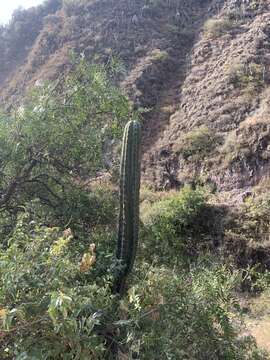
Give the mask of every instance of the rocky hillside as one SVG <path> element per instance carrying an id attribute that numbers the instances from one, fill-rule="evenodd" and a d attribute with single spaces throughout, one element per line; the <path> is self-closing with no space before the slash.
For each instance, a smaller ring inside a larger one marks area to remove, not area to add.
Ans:
<path id="1" fill-rule="evenodd" d="M 0 102 L 10 108 L 19 102 L 26 90 L 47 79 L 54 79 L 70 70 L 71 65 L 70 52 L 81 54 L 90 60 L 106 62 L 113 55 L 120 59 L 125 70 L 119 83 L 137 108 L 148 108 L 144 115 L 144 148 L 143 163 L 144 181 L 166 189 L 178 187 L 184 183 L 199 184 L 207 183 L 214 189 L 244 194 L 269 174 L 270 156 L 270 0 L 68 0 L 47 0 L 44 5 L 25 11 L 17 11 L 9 26 L 0 29 L 0 46 L 4 55 L 0 68 Z"/>

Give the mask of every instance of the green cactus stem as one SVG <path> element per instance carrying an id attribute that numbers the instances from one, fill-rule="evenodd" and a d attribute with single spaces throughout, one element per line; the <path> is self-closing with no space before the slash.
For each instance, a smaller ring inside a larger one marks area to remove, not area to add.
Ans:
<path id="1" fill-rule="evenodd" d="M 123 292 L 127 275 L 131 272 L 135 259 L 138 242 L 139 220 L 139 202 L 140 180 L 141 146 L 141 124 L 137 121 L 129 121 L 125 128 L 123 138 L 121 159 L 120 178 L 120 203 L 119 226 L 118 232 L 117 259 L 120 260 L 123 266 L 123 270 L 119 274 L 116 280 L 116 292 L 120 293 Z"/>

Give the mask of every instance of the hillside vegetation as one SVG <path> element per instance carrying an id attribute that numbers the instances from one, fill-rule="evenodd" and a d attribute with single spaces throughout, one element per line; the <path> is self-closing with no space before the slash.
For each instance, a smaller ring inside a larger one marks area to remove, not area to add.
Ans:
<path id="1" fill-rule="evenodd" d="M 2 56 L 0 78 L 0 360 L 35 360 L 134 359 L 147 360 L 266 360 L 270 358 L 269 320 L 270 284 L 270 183 L 268 174 L 270 154 L 269 74 L 270 58 L 270 2 L 266 0 L 46 0 L 42 5 L 26 10 L 18 9 L 8 25 L 0 27 L 0 47 Z M 135 155 L 138 162 L 141 157 L 133 148 L 135 141 L 126 139 L 142 126 L 142 158 L 140 199 L 135 199 L 134 190 L 128 190 L 133 180 L 138 191 L 140 174 L 138 167 L 131 177 L 122 159 L 126 153 L 127 164 Z M 139 222 L 138 247 L 130 240 L 138 230 Z M 135 124 L 133 130 L 124 126 L 128 123 Z M 134 209 L 140 207 L 139 221 Z M 125 218 L 126 210 L 134 217 Z M 125 262 L 126 253 L 130 262 Z M 121 289 L 115 285 L 120 281 Z"/>

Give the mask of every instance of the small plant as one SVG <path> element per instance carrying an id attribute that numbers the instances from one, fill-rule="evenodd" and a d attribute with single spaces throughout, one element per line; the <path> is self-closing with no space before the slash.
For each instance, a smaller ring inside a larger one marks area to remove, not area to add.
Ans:
<path id="1" fill-rule="evenodd" d="M 205 127 L 201 127 L 194 129 L 189 132 L 182 137 L 175 145 L 175 151 L 181 153 L 185 159 L 195 155 L 200 159 L 209 154 L 215 147 L 217 145 L 218 139 L 217 135 L 212 132 L 209 128 Z"/>
<path id="2" fill-rule="evenodd" d="M 252 62 L 246 64 L 236 63 L 232 65 L 228 70 L 229 75 L 229 79 L 233 84 L 235 88 L 245 89 L 249 92 L 253 93 L 259 89 L 264 85 L 265 81 L 265 69 L 263 64 L 259 64 Z"/>
<path id="3" fill-rule="evenodd" d="M 156 49 L 151 53 L 153 61 L 159 62 L 163 62 L 167 60 L 168 60 L 169 56 L 169 55 L 167 51 L 161 51 L 160 49 Z"/>
<path id="4" fill-rule="evenodd" d="M 235 162 L 235 161 L 239 161 L 245 159 L 249 156 L 251 152 L 251 148 L 247 142 L 243 142 L 243 140 L 238 137 L 235 131 L 231 131 L 233 132 L 229 133 L 223 145 L 220 149 L 220 152 L 224 158 L 223 162 L 224 166 L 228 166 Z"/>
<path id="5" fill-rule="evenodd" d="M 126 126 L 124 132 L 122 148 L 120 178 L 120 203 L 119 226 L 117 250 L 117 258 L 122 262 L 123 268 L 117 276 L 115 288 L 116 292 L 121 294 L 124 289 L 126 276 L 130 273 L 133 265 L 136 253 L 138 239 L 139 217 L 139 201 L 140 179 L 141 126 L 138 121 L 130 121 Z"/>
<path id="6" fill-rule="evenodd" d="M 216 38 L 221 36 L 228 32 L 232 29 L 234 25 L 233 21 L 227 18 L 223 18 L 219 19 L 211 19 L 207 21 L 206 22 L 204 25 L 204 32 L 207 36 Z"/>

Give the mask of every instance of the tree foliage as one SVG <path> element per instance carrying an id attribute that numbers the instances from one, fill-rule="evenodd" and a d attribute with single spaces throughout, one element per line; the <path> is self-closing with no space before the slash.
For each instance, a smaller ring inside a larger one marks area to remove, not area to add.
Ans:
<path id="1" fill-rule="evenodd" d="M 59 217 L 67 215 L 69 207 L 76 207 L 76 203 L 83 203 L 83 196 L 79 191 L 82 180 L 91 178 L 96 175 L 98 171 L 108 168 L 114 160 L 112 154 L 114 141 L 120 136 L 123 125 L 130 115 L 130 108 L 127 100 L 111 83 L 110 78 L 115 70 L 109 66 L 88 65 L 83 60 L 78 63 L 75 70 L 68 78 L 60 79 L 55 83 L 50 83 L 35 87 L 23 104 L 10 115 L 2 114 L 0 121 L 0 170 L 1 174 L 0 183 L 0 210 L 14 214 L 28 201 L 35 198 L 39 199 L 41 203 L 53 209 Z"/>

